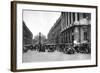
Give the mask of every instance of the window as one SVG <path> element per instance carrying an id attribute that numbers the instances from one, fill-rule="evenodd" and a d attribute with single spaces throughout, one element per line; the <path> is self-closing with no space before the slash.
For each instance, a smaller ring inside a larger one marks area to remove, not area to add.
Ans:
<path id="1" fill-rule="evenodd" d="M 84 40 L 88 40 L 87 36 L 88 38 L 88 34 L 85 30 L 84 35 Z"/>
<path id="2" fill-rule="evenodd" d="M 79 22 L 79 13 L 77 13 L 77 19 Z"/>
<path id="3" fill-rule="evenodd" d="M 86 18 L 87 14 L 86 16 L 86 13 L 83 13 L 83 18 Z"/>
<path id="4" fill-rule="evenodd" d="M 72 30 L 72 42 L 74 42 L 74 27 Z"/>
<path id="5" fill-rule="evenodd" d="M 67 35 L 67 31 L 66 34 L 66 44 L 68 42 L 67 39 L 68 38 Z"/>
<path id="6" fill-rule="evenodd" d="M 72 42 L 74 42 L 74 35 L 72 35 Z"/>
<path id="7" fill-rule="evenodd" d="M 68 42 L 70 43 L 70 30 L 68 34 L 69 40 Z"/>
<path id="8" fill-rule="evenodd" d="M 75 20 L 75 13 L 73 13 L 73 23 Z"/>

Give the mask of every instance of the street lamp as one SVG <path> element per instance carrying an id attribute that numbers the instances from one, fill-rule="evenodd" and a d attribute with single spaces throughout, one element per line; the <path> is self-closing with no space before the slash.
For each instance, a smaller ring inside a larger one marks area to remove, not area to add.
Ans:
<path id="1" fill-rule="evenodd" d="M 39 47 L 41 50 L 41 32 L 39 32 Z"/>
<path id="2" fill-rule="evenodd" d="M 41 32 L 39 32 L 39 44 L 41 44 Z"/>

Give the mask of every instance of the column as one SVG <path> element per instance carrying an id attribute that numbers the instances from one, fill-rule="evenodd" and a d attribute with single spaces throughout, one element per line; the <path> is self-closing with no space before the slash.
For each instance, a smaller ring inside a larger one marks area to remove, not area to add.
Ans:
<path id="1" fill-rule="evenodd" d="M 76 12 L 75 15 L 75 21 L 78 21 L 77 14 Z"/>
<path id="2" fill-rule="evenodd" d="M 71 11 L 71 24 L 73 24 L 73 13 Z"/>
<path id="3" fill-rule="evenodd" d="M 66 14 L 65 12 L 63 18 L 64 16 L 64 29 L 66 29 Z"/>
<path id="4" fill-rule="evenodd" d="M 68 27 L 70 23 L 69 15 L 69 11 L 68 13 Z"/>
<path id="5" fill-rule="evenodd" d="M 66 13 L 66 17 L 65 15 L 66 21 L 66 26 L 67 28 L 68 21 L 68 17 L 67 19 L 68 13 L 67 11 Z"/>

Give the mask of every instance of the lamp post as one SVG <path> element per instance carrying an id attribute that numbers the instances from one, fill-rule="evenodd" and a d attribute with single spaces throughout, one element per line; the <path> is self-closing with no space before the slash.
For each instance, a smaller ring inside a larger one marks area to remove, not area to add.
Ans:
<path id="1" fill-rule="evenodd" d="M 41 51 L 41 32 L 39 32 L 39 47 Z"/>
<path id="2" fill-rule="evenodd" d="M 41 32 L 39 32 L 39 44 L 41 44 Z"/>

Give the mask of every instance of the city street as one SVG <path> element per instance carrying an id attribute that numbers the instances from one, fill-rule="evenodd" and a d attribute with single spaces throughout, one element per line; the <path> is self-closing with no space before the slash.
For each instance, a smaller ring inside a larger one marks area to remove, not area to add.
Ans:
<path id="1" fill-rule="evenodd" d="M 26 53 L 23 53 L 22 61 L 25 63 L 26 62 L 39 62 L 52 61 L 61 61 L 74 60 L 84 60 L 91 59 L 91 54 L 84 54 L 80 53 L 70 54 L 64 54 L 66 53 L 56 51 L 52 52 L 41 52 L 28 50 Z"/>

